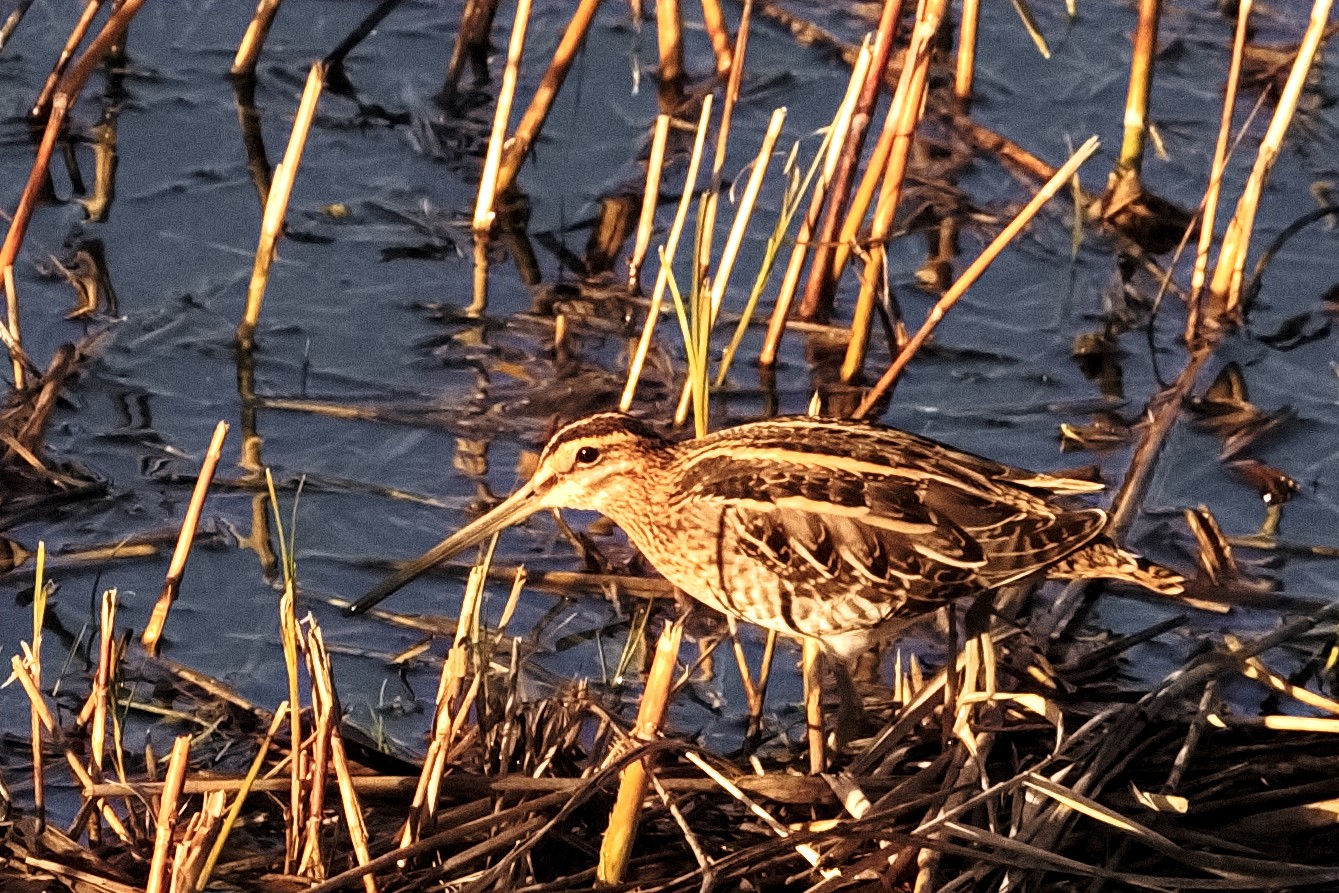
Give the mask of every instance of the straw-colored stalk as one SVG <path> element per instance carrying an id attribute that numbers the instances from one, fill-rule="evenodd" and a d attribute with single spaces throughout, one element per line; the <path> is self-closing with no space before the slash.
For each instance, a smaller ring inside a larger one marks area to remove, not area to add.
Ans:
<path id="1" fill-rule="evenodd" d="M 63 131 L 66 116 L 94 69 L 119 41 L 144 0 L 123 0 L 107 19 L 98 35 L 79 59 L 61 78 L 51 102 L 51 107 L 33 165 L 14 211 L 4 243 L 0 248 L 0 270 L 12 267 L 48 174 L 48 167 L 57 138 Z"/>
<path id="2" fill-rule="evenodd" d="M 1189 312 L 1185 321 L 1185 344 L 1195 344 L 1200 326 L 1200 294 L 1204 289 L 1205 275 L 1209 268 L 1209 249 L 1213 244 L 1213 227 L 1218 217 L 1218 196 L 1223 188 L 1223 172 L 1228 166 L 1228 142 L 1232 135 L 1232 113 L 1237 105 L 1237 90 L 1241 82 L 1241 63 L 1247 50 L 1248 25 L 1251 21 L 1252 0 L 1241 0 L 1237 7 L 1237 29 L 1232 41 L 1232 61 L 1228 68 L 1228 82 L 1223 91 L 1223 113 L 1218 118 L 1218 136 L 1213 145 L 1213 163 L 1209 167 L 1209 184 L 1204 191 L 1204 208 L 1200 215 L 1200 239 L 1194 251 L 1194 269 L 1190 276 Z"/>
<path id="3" fill-rule="evenodd" d="M 156 655 L 162 632 L 172 605 L 177 596 L 211 482 L 218 463 L 229 426 L 225 421 L 219 421 L 215 428 L 180 529 L 176 545 L 162 589 L 141 637 L 142 644 L 150 655 Z"/>
<path id="4" fill-rule="evenodd" d="M 8 15 L 0 26 L 0 52 L 8 44 L 18 26 L 34 0 L 21 0 L 13 5 Z"/>
<path id="5" fill-rule="evenodd" d="M 187 734 L 176 738 L 170 755 L 157 813 L 155 840 L 146 886 L 145 893 L 164 893 L 168 888 L 168 876 L 169 858 L 178 812 L 178 805 L 188 765 L 191 739 Z"/>
<path id="6" fill-rule="evenodd" d="M 442 95 L 449 98 L 456 91 L 466 61 L 472 59 L 480 67 L 486 66 L 488 37 L 500 0 L 466 0 L 462 7 L 459 27 L 448 68 Z"/>
<path id="7" fill-rule="evenodd" d="M 467 632 L 481 607 L 483 588 L 486 577 L 486 566 L 482 563 L 472 568 L 466 586 L 454 640 L 443 662 L 435 699 L 436 709 L 433 725 L 433 737 L 429 743 L 408 816 L 400 834 L 400 847 L 408 847 L 419 839 L 437 808 L 440 791 L 440 780 L 446 768 L 447 759 L 459 728 L 458 719 L 467 710 L 461 699 L 468 668 L 469 646 Z"/>
<path id="8" fill-rule="evenodd" d="M 115 620 L 118 600 L 117 589 L 108 589 L 103 594 L 100 613 L 98 662 L 89 699 L 92 708 L 89 725 L 89 746 L 93 770 L 91 774 L 95 781 L 102 781 L 106 750 L 106 739 L 109 705 L 112 701 L 113 672 L 116 660 Z"/>
<path id="9" fill-rule="evenodd" d="M 945 3 L 941 2 L 928 9 L 923 19 L 917 23 L 891 105 L 897 111 L 895 131 L 869 236 L 870 258 L 861 276 L 861 286 L 853 314 L 851 334 L 841 372 L 842 381 L 851 382 L 859 376 L 862 369 L 877 296 L 886 277 L 886 242 L 890 238 L 914 139 L 925 105 L 930 60 L 940 20 L 938 15 Z"/>
<path id="10" fill-rule="evenodd" d="M 682 97 L 685 79 L 683 55 L 682 26 L 682 12 L 679 0 L 656 0 L 656 14 L 659 61 L 659 98 L 663 112 L 672 113 Z"/>
<path id="11" fill-rule="evenodd" d="M 1333 0 L 1314 0 L 1310 20 L 1287 80 L 1278 100 L 1274 115 L 1261 143 L 1255 163 L 1227 228 L 1209 289 L 1210 308 L 1215 318 L 1234 317 L 1239 313 L 1241 282 L 1258 206 L 1271 171 L 1294 115 L 1308 75 L 1324 38 Z"/>
<path id="12" fill-rule="evenodd" d="M 105 0 L 87 0 L 79 18 L 72 29 L 60 53 L 29 112 L 29 120 L 40 121 L 48 111 L 59 82 L 79 45 L 84 39 L 102 5 Z"/>
<path id="13" fill-rule="evenodd" d="M 365 867 L 372 859 L 368 845 L 369 837 L 358 795 L 352 783 L 349 765 L 340 730 L 341 711 L 333 677 L 333 671 L 320 627 L 312 623 L 308 637 L 308 652 L 310 673 L 313 685 L 313 704 L 328 729 L 330 756 L 341 799 L 351 845 L 358 865 Z M 361 876 L 365 893 L 378 893 L 374 875 L 370 872 Z"/>
<path id="14" fill-rule="evenodd" d="M 309 615 L 303 620 L 307 630 L 299 629 L 310 683 L 312 724 L 306 805 L 306 823 L 303 829 L 303 850 L 297 864 L 297 873 L 320 879 L 325 877 L 326 860 L 322 848 L 322 834 L 327 786 L 330 780 L 331 758 L 331 725 L 339 720 L 319 696 L 316 678 L 319 669 L 312 654 L 314 619 Z"/>
<path id="15" fill-rule="evenodd" d="M 827 767 L 824 721 L 821 703 L 822 683 L 822 651 L 817 641 L 805 638 L 802 648 L 802 673 L 806 727 L 806 734 L 809 756 L 809 769 L 811 774 L 821 774 Z"/>
<path id="16" fill-rule="evenodd" d="M 472 295 L 471 303 L 465 310 L 465 318 L 480 318 L 486 311 L 488 302 L 489 264 L 489 238 L 486 230 L 474 230 L 474 237 Z"/>
<path id="17" fill-rule="evenodd" d="M 1174 760 L 1165 787 L 1168 792 L 1173 792 L 1179 789 L 1185 773 L 1206 727 L 1208 718 L 1218 700 L 1219 688 L 1217 680 L 1210 680 L 1204 687 L 1195 717 L 1190 722 L 1185 739 Z"/>
<path id="18" fill-rule="evenodd" d="M 245 350 L 252 346 L 272 263 L 298 169 L 323 85 L 325 70 L 324 62 L 315 62 L 311 67 L 299 105 L 283 160 L 276 168 L 264 208 L 261 230 L 253 266 L 243 318 L 237 330 L 237 342 Z"/>
<path id="19" fill-rule="evenodd" d="M 649 245 L 659 198 L 670 117 L 662 114 L 657 117 L 647 164 L 647 173 L 640 216 L 632 254 L 628 266 L 628 288 L 635 294 L 639 288 L 640 270 Z"/>
<path id="20" fill-rule="evenodd" d="M 259 776 L 275 737 L 287 718 L 291 703 L 285 700 L 280 703 L 265 735 L 246 774 L 241 780 L 229 809 L 223 819 L 210 851 L 196 878 L 194 886 L 196 891 L 203 891 L 207 886 L 213 871 L 222 853 L 232 829 L 240 818 L 242 809 Z M 217 793 L 227 793 L 221 789 Z"/>
<path id="21" fill-rule="evenodd" d="M 768 285 L 794 217 L 821 168 L 832 143 L 832 130 L 825 129 L 823 140 L 803 176 L 799 175 L 797 158 L 800 146 L 799 141 L 794 143 L 782 166 L 781 176 L 784 184 L 779 211 L 776 215 L 748 296 L 732 335 L 722 353 L 717 369 L 715 387 L 722 387 L 725 383 L 737 352 L 753 320 L 759 303 Z"/>
<path id="22" fill-rule="evenodd" d="M 44 733 L 55 735 L 55 721 L 46 705 L 41 692 L 42 680 L 41 651 L 47 601 L 45 587 L 45 542 L 39 541 L 37 550 L 32 615 L 33 626 L 30 646 L 25 643 L 23 657 L 16 655 L 12 657 L 12 666 L 30 700 L 30 732 L 32 760 L 34 814 L 39 832 L 45 825 Z"/>
<path id="23" fill-rule="evenodd" d="M 599 6 L 601 0 L 581 0 L 559 43 L 549 67 L 541 79 L 537 88 L 512 137 L 504 144 L 497 180 L 497 192 L 505 193 L 513 187 L 520 169 L 539 135 L 557 96 L 581 48 Z"/>
<path id="24" fill-rule="evenodd" d="M 704 24 L 709 36 L 716 59 L 716 70 L 719 77 L 733 70 L 731 42 L 728 30 L 719 0 L 701 0 Z M 744 0 L 744 16 L 748 15 L 752 4 L 752 0 Z"/>
<path id="25" fill-rule="evenodd" d="M 1131 177 L 1138 182 L 1148 128 L 1149 100 L 1156 49 L 1161 7 L 1161 0 L 1139 0 L 1138 18 L 1131 58 L 1131 66 L 1124 117 L 1123 141 L 1112 182 L 1125 177 Z"/>
<path id="26" fill-rule="evenodd" d="M 203 796 L 199 810 L 191 815 L 174 848 L 170 893 L 189 893 L 200 888 L 197 884 L 208 853 L 207 846 L 216 835 L 223 815 L 227 799 L 223 792 L 212 792 Z"/>
<path id="27" fill-rule="evenodd" d="M 989 266 L 1003 249 L 1031 220 L 1048 200 L 1076 173 L 1078 169 L 1098 148 L 1098 140 L 1093 137 L 1086 141 L 1041 189 L 1021 212 L 1013 219 L 943 295 L 932 309 L 924 324 L 903 348 L 877 383 L 860 403 L 853 415 L 856 419 L 865 417 L 891 388 L 912 357 L 917 353 L 946 313 Z"/>
<path id="28" fill-rule="evenodd" d="M 719 262 L 710 283 L 709 300 L 709 315 L 706 321 L 707 331 L 713 328 L 718 317 L 743 238 L 750 220 L 777 141 L 786 116 L 786 108 L 778 108 L 773 112 L 761 146 L 753 162 L 749 179 L 739 204 Z M 685 382 L 675 417 L 676 424 L 684 424 L 691 394 L 689 383 Z"/>
<path id="29" fill-rule="evenodd" d="M 817 234 L 817 243 L 804 295 L 798 311 L 801 318 L 812 321 L 824 319 L 830 313 L 835 282 L 832 273 L 833 247 L 842 213 L 846 205 L 855 171 L 858 167 L 873 110 L 882 86 L 895 37 L 903 0 L 886 0 L 876 35 L 872 63 L 865 79 L 842 153 L 841 160 L 832 182 L 826 213 Z M 937 23 L 942 18 L 946 0 L 930 0 L 918 15 L 918 23 L 932 15 Z"/>
<path id="30" fill-rule="evenodd" d="M 129 847 L 138 847 L 139 842 L 107 802 L 104 795 L 97 795 L 90 793 L 99 787 L 99 783 L 83 765 L 77 755 L 66 749 L 65 754 L 67 765 L 86 798 L 122 843 Z M 90 817 L 90 842 L 94 842 L 98 837 L 91 832 L 96 825 L 94 820 Z"/>
<path id="31" fill-rule="evenodd" d="M 963 108 L 970 103 L 973 94 L 974 72 L 979 21 L 980 0 L 963 0 L 960 18 L 958 44 L 955 69 L 954 97 Z"/>
<path id="32" fill-rule="evenodd" d="M 508 48 L 508 54 L 497 101 L 493 123 L 486 152 L 474 214 L 472 228 L 477 233 L 485 233 L 491 228 L 495 215 L 494 207 L 506 132 L 515 95 L 531 8 L 531 0 L 518 0 Z"/>
<path id="33" fill-rule="evenodd" d="M 751 3 L 746 3 L 736 39 L 734 58 L 739 61 L 732 67 L 725 87 L 720 120 L 718 124 L 710 182 L 699 224 L 700 238 L 699 250 L 700 268 L 706 269 L 712 252 L 718 204 L 723 180 L 722 178 L 732 126 L 734 110 L 738 102 L 746 60 L 748 40 L 751 32 Z"/>
<path id="34" fill-rule="evenodd" d="M 696 188 L 697 180 L 714 98 L 709 94 L 704 98 L 691 154 L 678 207 L 664 245 L 659 251 L 660 265 L 643 329 L 629 365 L 629 371 L 619 405 L 621 411 L 629 412 L 661 311 L 679 241 Z"/>
<path id="35" fill-rule="evenodd" d="M 0 334 L 10 355 L 15 391 L 21 391 L 26 388 L 27 369 L 35 367 L 22 348 L 19 304 L 13 266 L 11 264 L 4 267 L 2 271 L 7 313 L 6 326 L 0 326 Z"/>
<path id="36" fill-rule="evenodd" d="M 793 244 L 789 260 L 780 285 L 759 358 L 760 365 L 766 369 L 774 366 L 804 265 L 812 244 L 813 234 L 820 221 L 829 188 L 841 157 L 859 96 L 867 80 L 867 73 L 872 61 L 872 45 L 868 38 L 863 42 L 852 71 L 844 97 L 829 127 L 829 132 L 822 171 L 811 195 L 809 206 Z"/>
<path id="37" fill-rule="evenodd" d="M 647 777 L 652 768 L 645 759 L 631 763 L 621 774 L 619 789 L 602 842 L 596 876 L 599 885 L 621 884 L 635 838 L 639 815 L 648 787 Z M 662 724 L 682 638 L 682 622 L 674 622 L 663 630 L 658 640 L 654 657 L 646 680 L 632 737 L 637 741 L 646 743 L 656 739 Z"/>
<path id="38" fill-rule="evenodd" d="M 286 831 L 285 873 L 290 873 L 291 867 L 299 858 L 303 829 L 307 820 L 303 792 L 308 777 L 309 752 L 304 743 L 302 711 L 295 707 L 289 711 L 289 734 L 291 753 L 289 761 L 289 813 Z M 285 664 L 290 705 L 300 705 L 299 637 L 295 611 L 295 593 L 286 586 L 279 602 L 279 626 L 282 650 Z"/>
<path id="39" fill-rule="evenodd" d="M 253 77 L 258 60 L 281 0 L 259 0 L 255 13 L 246 30 L 238 47 L 230 73 L 235 77 Z"/>
<path id="40" fill-rule="evenodd" d="M 894 144 L 906 136 L 900 130 L 899 119 L 905 107 L 893 100 L 889 106 L 881 133 L 850 204 L 836 244 L 833 249 L 832 279 L 840 279 L 857 244 L 857 237 L 866 215 L 882 183 L 888 183 L 886 175 Z"/>

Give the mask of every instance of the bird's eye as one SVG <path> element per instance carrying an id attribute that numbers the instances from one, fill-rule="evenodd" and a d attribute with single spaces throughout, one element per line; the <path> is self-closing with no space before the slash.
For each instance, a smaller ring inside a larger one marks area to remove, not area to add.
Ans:
<path id="1" fill-rule="evenodd" d="M 587 465 L 595 463 L 600 458 L 600 453 L 597 448 L 590 446 L 583 446 L 576 452 L 575 459 L 577 464 Z"/>

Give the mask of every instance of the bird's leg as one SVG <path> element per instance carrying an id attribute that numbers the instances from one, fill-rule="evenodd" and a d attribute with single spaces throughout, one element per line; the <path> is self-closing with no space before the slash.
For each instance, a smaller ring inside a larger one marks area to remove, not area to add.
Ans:
<path id="1" fill-rule="evenodd" d="M 834 726 L 834 753 L 841 753 L 849 742 L 858 736 L 864 716 L 864 703 L 855 685 L 846 661 L 835 655 L 829 654 L 829 662 L 832 668 L 839 697 L 839 707 Z"/>

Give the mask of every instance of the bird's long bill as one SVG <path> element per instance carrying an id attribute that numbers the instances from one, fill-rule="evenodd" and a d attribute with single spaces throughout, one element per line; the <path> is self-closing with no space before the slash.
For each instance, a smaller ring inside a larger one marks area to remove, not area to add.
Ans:
<path id="1" fill-rule="evenodd" d="M 419 557 L 407 563 L 347 609 L 345 613 L 357 615 L 365 612 L 434 566 L 536 512 L 541 506 L 532 480 L 486 514 L 451 535 Z"/>

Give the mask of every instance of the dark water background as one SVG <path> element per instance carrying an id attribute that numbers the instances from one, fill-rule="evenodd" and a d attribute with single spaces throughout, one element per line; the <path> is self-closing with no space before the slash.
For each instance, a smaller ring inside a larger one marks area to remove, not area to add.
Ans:
<path id="1" fill-rule="evenodd" d="M 611 316 L 592 320 L 554 246 L 581 253 L 600 196 L 636 188 L 656 107 L 654 26 L 635 32 L 625 3 L 606 3 L 521 181 L 543 282 L 527 286 L 505 248 L 495 248 L 486 317 L 462 321 L 473 277 L 467 226 L 492 106 L 448 118 L 434 105 L 460 13 L 457 4 L 409 0 L 351 55 L 347 69 L 363 103 L 326 93 L 305 153 L 262 315 L 254 373 L 259 396 L 398 412 L 400 422 L 340 418 L 263 400 L 255 420 L 263 459 L 280 483 L 286 518 L 298 479 L 308 480 L 296 510 L 301 609 L 315 615 L 337 656 L 337 680 L 351 719 L 416 749 L 428 722 L 442 641 L 400 673 L 387 660 L 423 636 L 376 620 L 343 618 L 325 599 L 357 597 L 382 575 L 375 562 L 413 556 L 465 521 L 481 497 L 513 488 L 521 455 L 541 441 L 554 416 L 612 407 L 641 315 L 626 329 L 616 300 L 597 305 Z M 82 136 L 105 114 L 115 120 L 119 164 L 109 218 L 90 223 L 59 162 L 53 166 L 59 203 L 38 209 L 16 268 L 27 350 L 43 364 L 59 344 L 100 332 L 94 355 L 52 423 L 50 454 L 85 465 L 109 482 L 107 495 L 24 521 L 6 534 L 26 547 L 60 551 L 177 527 L 214 422 L 234 424 L 204 520 L 226 545 L 196 550 L 167 628 L 166 656 L 223 680 L 267 708 L 285 697 L 274 584 L 245 540 L 253 531 L 254 492 L 235 486 L 242 434 L 235 333 L 261 221 L 227 71 L 253 4 L 154 0 L 133 22 L 121 97 L 109 100 L 98 74 L 72 117 Z M 1125 472 L 1129 449 L 1062 455 L 1057 425 L 1086 423 L 1102 407 L 1135 419 L 1152 393 L 1183 366 L 1181 306 L 1170 300 L 1153 327 L 1120 338 L 1123 402 L 1083 374 L 1071 345 L 1123 302 L 1112 244 L 1092 228 L 1071 260 L 1071 211 L 1059 198 L 938 329 L 937 351 L 916 360 L 884 420 L 1011 463 L 1046 469 L 1098 462 L 1112 481 Z M 1270 268 L 1247 329 L 1227 340 L 1209 371 L 1237 362 L 1259 407 L 1292 406 L 1297 418 L 1249 453 L 1295 476 L 1302 492 L 1284 511 L 1281 536 L 1296 543 L 1339 546 L 1339 384 L 1333 335 L 1282 351 L 1260 340 L 1299 316 L 1307 332 L 1329 325 L 1322 298 L 1339 281 L 1339 234 L 1315 224 L 1289 242 Z M 1070 25 L 1060 3 L 1036 5 L 1054 54 L 1041 59 L 1007 4 L 984 4 L 975 118 L 1055 163 L 1092 133 L 1105 149 L 1084 171 L 1085 186 L 1098 191 L 1118 144 L 1133 12 L 1128 3 L 1086 1 Z M 1168 157 L 1147 159 L 1149 186 L 1183 207 L 1197 204 L 1207 176 L 1232 28 L 1206 1 L 1168 5 L 1152 106 Z M 799 46 L 783 29 L 756 18 L 727 175 L 751 159 L 774 106 L 790 109 L 780 150 L 828 122 L 849 71 L 827 51 Z M 1230 535 L 1254 532 L 1264 515 L 1259 496 L 1216 461 L 1221 442 L 1182 419 L 1163 456 L 1130 545 L 1187 568 L 1181 508 L 1207 504 Z M 348 0 L 288 0 L 281 8 L 261 61 L 256 101 L 271 162 L 282 153 L 308 64 L 328 52 L 372 6 Z M 1336 55 L 1327 55 L 1265 194 L 1253 255 L 1339 178 Z M 34 154 L 23 116 L 73 20 L 77 3 L 37 3 L 0 58 L 0 207 L 13 209 Z M 167 556 L 58 572 L 45 655 L 49 679 L 83 637 L 66 670 L 78 691 L 98 595 L 110 586 L 121 592 L 120 625 L 142 629 L 166 570 Z M 533 637 L 532 693 L 581 675 L 599 682 L 623 645 L 614 606 L 590 593 Z M 965 227 L 959 271 L 1032 190 L 984 158 L 958 184 L 989 223 Z M 1269 629 L 1279 614 L 1254 608 L 1224 618 L 1202 615 L 1138 652 L 1130 674 L 1152 680 L 1177 664 L 1201 633 Z M 96 239 L 118 297 L 114 313 L 66 321 L 74 291 L 51 269 Z M 730 656 L 719 654 L 720 713 L 681 698 L 677 726 L 733 748 L 745 706 Z M 577 560 L 547 519 L 503 536 L 498 562 L 570 570 Z M 569 16 L 569 3 L 537 2 L 518 102 L 527 102 Z M 1285 555 L 1273 570 L 1287 592 L 1326 600 L 1339 590 L 1334 563 Z M 933 300 L 914 285 L 926 240 L 913 234 L 894 245 L 892 280 L 914 326 Z M 715 405 L 715 425 L 757 416 L 766 404 L 753 366 L 743 360 Z M 780 410 L 804 412 L 812 385 L 803 337 L 790 336 L 777 374 Z M 7 663 L 32 623 L 18 591 L 31 584 L 31 567 L 7 579 L 0 594 L 0 655 Z M 387 607 L 455 616 L 461 595 L 459 577 L 419 580 Z M 1108 597 L 1095 608 L 1092 622 L 1128 632 L 1180 609 Z M 871 24 L 845 4 L 794 4 L 847 41 L 857 41 Z M 1305 22 L 1299 4 L 1277 4 L 1257 25 L 1261 44 L 1295 42 Z M 727 300 L 727 313 L 741 307 L 768 227 L 755 225 Z M 769 706 L 781 727 L 794 721 L 793 652 L 785 652 Z M 511 631 L 525 634 L 556 604 L 551 594 L 526 592 Z M 27 730 L 27 702 L 15 686 L 0 692 L 0 729 Z M 557 365 L 551 351 L 553 302 L 570 317 L 572 362 Z M 683 369 L 676 326 L 666 318 L 657 365 Z M 705 34 L 689 28 L 689 71 L 711 70 Z M 1227 172 L 1229 209 L 1251 161 L 1243 151 Z M 769 177 L 758 219 L 775 217 L 780 178 Z M 648 387 L 644 410 L 666 413 L 665 388 Z M 494 42 L 504 48 L 511 6 L 504 4 Z M 83 144 L 74 152 L 89 183 L 93 156 Z M 682 159 L 667 174 L 667 195 L 682 182 Z M 495 618 L 507 589 L 495 584 L 488 605 Z M 756 356 L 761 332 L 753 331 L 740 356 Z M 1252 155 L 1270 105 L 1246 139 Z M 471 458 L 488 441 L 486 468 Z M 877 343 L 870 369 L 888 361 Z"/>

